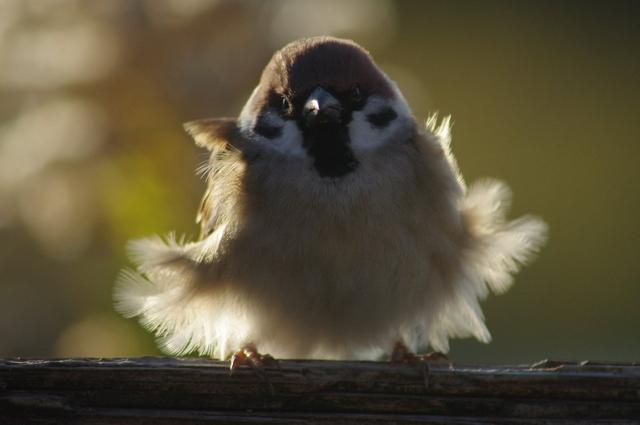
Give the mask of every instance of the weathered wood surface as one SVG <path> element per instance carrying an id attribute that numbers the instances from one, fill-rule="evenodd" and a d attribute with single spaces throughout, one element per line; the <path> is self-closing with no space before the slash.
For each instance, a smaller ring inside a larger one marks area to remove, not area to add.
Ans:
<path id="1" fill-rule="evenodd" d="M 125 359 L 0 360 L 0 424 L 146 424 L 251 424 L 268 423 L 291 424 L 554 424 L 640 424 L 640 364 L 609 364 L 545 362 L 531 366 L 478 366 L 431 363 L 412 366 L 372 362 L 280 361 L 280 368 L 267 369 L 263 374 L 247 369 L 239 369 L 230 377 L 227 363 L 200 359 L 139 358 Z"/>

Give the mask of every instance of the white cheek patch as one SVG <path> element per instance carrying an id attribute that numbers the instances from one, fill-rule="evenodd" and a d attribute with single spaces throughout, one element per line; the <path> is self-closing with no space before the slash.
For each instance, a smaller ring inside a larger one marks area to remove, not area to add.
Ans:
<path id="1" fill-rule="evenodd" d="M 261 124 L 274 128 L 279 129 L 277 136 L 271 137 L 265 137 L 254 130 L 258 122 L 258 117 L 249 118 L 249 114 L 241 114 L 240 119 L 240 127 L 244 133 L 251 134 L 255 143 L 258 143 L 267 148 L 273 149 L 284 155 L 294 157 L 302 157 L 306 155 L 303 145 L 303 136 L 295 121 L 283 119 L 280 115 L 267 109 L 259 118 Z"/>
<path id="2" fill-rule="evenodd" d="M 352 120 L 349 126 L 349 134 L 351 143 L 351 147 L 356 154 L 371 151 L 405 136 L 407 130 L 411 128 L 411 124 L 413 119 L 407 103 L 399 93 L 396 99 L 388 99 L 380 97 L 370 97 L 363 109 L 352 113 Z M 398 115 L 388 123 L 390 124 L 383 127 L 374 126 L 368 119 L 368 115 L 377 113 L 390 108 Z"/>
<path id="3" fill-rule="evenodd" d="M 282 131 L 279 137 L 269 140 L 273 147 L 283 154 L 295 157 L 302 157 L 306 156 L 306 152 L 303 146 L 303 136 L 295 121 L 291 120 L 283 120 Z"/>

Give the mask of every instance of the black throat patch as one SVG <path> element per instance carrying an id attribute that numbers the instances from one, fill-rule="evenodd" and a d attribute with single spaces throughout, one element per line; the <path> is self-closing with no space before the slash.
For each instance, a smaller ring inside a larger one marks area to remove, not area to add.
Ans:
<path id="1" fill-rule="evenodd" d="M 342 124 L 337 124 L 333 125 L 321 125 L 303 129 L 304 142 L 304 146 L 306 150 L 313 159 L 315 168 L 321 177 L 335 178 L 343 176 L 355 170 L 358 164 L 349 145 L 350 141 L 348 133 L 348 128 Z"/>

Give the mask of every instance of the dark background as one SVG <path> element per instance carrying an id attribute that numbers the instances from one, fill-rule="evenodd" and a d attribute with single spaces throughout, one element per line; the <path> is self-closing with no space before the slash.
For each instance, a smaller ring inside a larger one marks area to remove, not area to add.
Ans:
<path id="1" fill-rule="evenodd" d="M 513 216 L 530 212 L 544 217 L 550 226 L 550 239 L 537 261 L 518 275 L 515 286 L 504 296 L 491 296 L 483 305 L 494 340 L 489 346 L 471 340 L 453 341 L 451 356 L 455 361 L 526 362 L 542 359 L 640 360 L 640 290 L 638 160 L 640 156 L 640 11 L 639 2 L 531 1 L 269 1 L 153 0 L 145 1 L 1 0 L 0 9 L 0 356 L 109 356 L 158 354 L 153 339 L 134 322 L 121 319 L 112 311 L 111 288 L 120 268 L 128 264 L 124 249 L 127 239 L 171 230 L 196 236 L 195 211 L 204 186 L 193 171 L 206 157 L 182 132 L 181 123 L 195 118 L 236 115 L 256 83 L 261 70 L 274 50 L 300 36 L 328 34 L 352 38 L 369 49 L 383 69 L 399 84 L 420 120 L 436 111 L 454 118 L 452 149 L 468 182 L 487 175 L 506 180 L 515 192 Z"/>

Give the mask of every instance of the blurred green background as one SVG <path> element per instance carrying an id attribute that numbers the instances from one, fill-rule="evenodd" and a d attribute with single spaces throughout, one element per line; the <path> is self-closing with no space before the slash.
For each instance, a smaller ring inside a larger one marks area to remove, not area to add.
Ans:
<path id="1" fill-rule="evenodd" d="M 640 361 L 639 159 L 640 147 L 640 3 L 635 1 L 592 2 L 580 1 L 348 1 L 82 0 L 0 0 L 0 356 L 121 356 L 158 354 L 152 337 L 133 322 L 118 317 L 112 310 L 111 289 L 119 269 L 128 264 L 124 246 L 128 239 L 172 230 L 196 236 L 195 211 L 204 186 L 193 170 L 207 157 L 182 132 L 181 123 L 195 118 L 236 115 L 256 83 L 261 70 L 275 49 L 300 36 L 328 34 L 352 38 L 369 49 L 385 71 L 398 82 L 420 120 L 433 111 L 454 115 L 453 150 L 468 182 L 488 175 L 508 181 L 515 195 L 513 216 L 528 212 L 543 216 L 550 226 L 550 240 L 537 261 L 517 276 L 516 284 L 506 295 L 490 297 L 483 305 L 494 340 L 489 346 L 470 340 L 453 341 L 451 358 L 460 361 L 523 363 L 543 359 Z"/>

